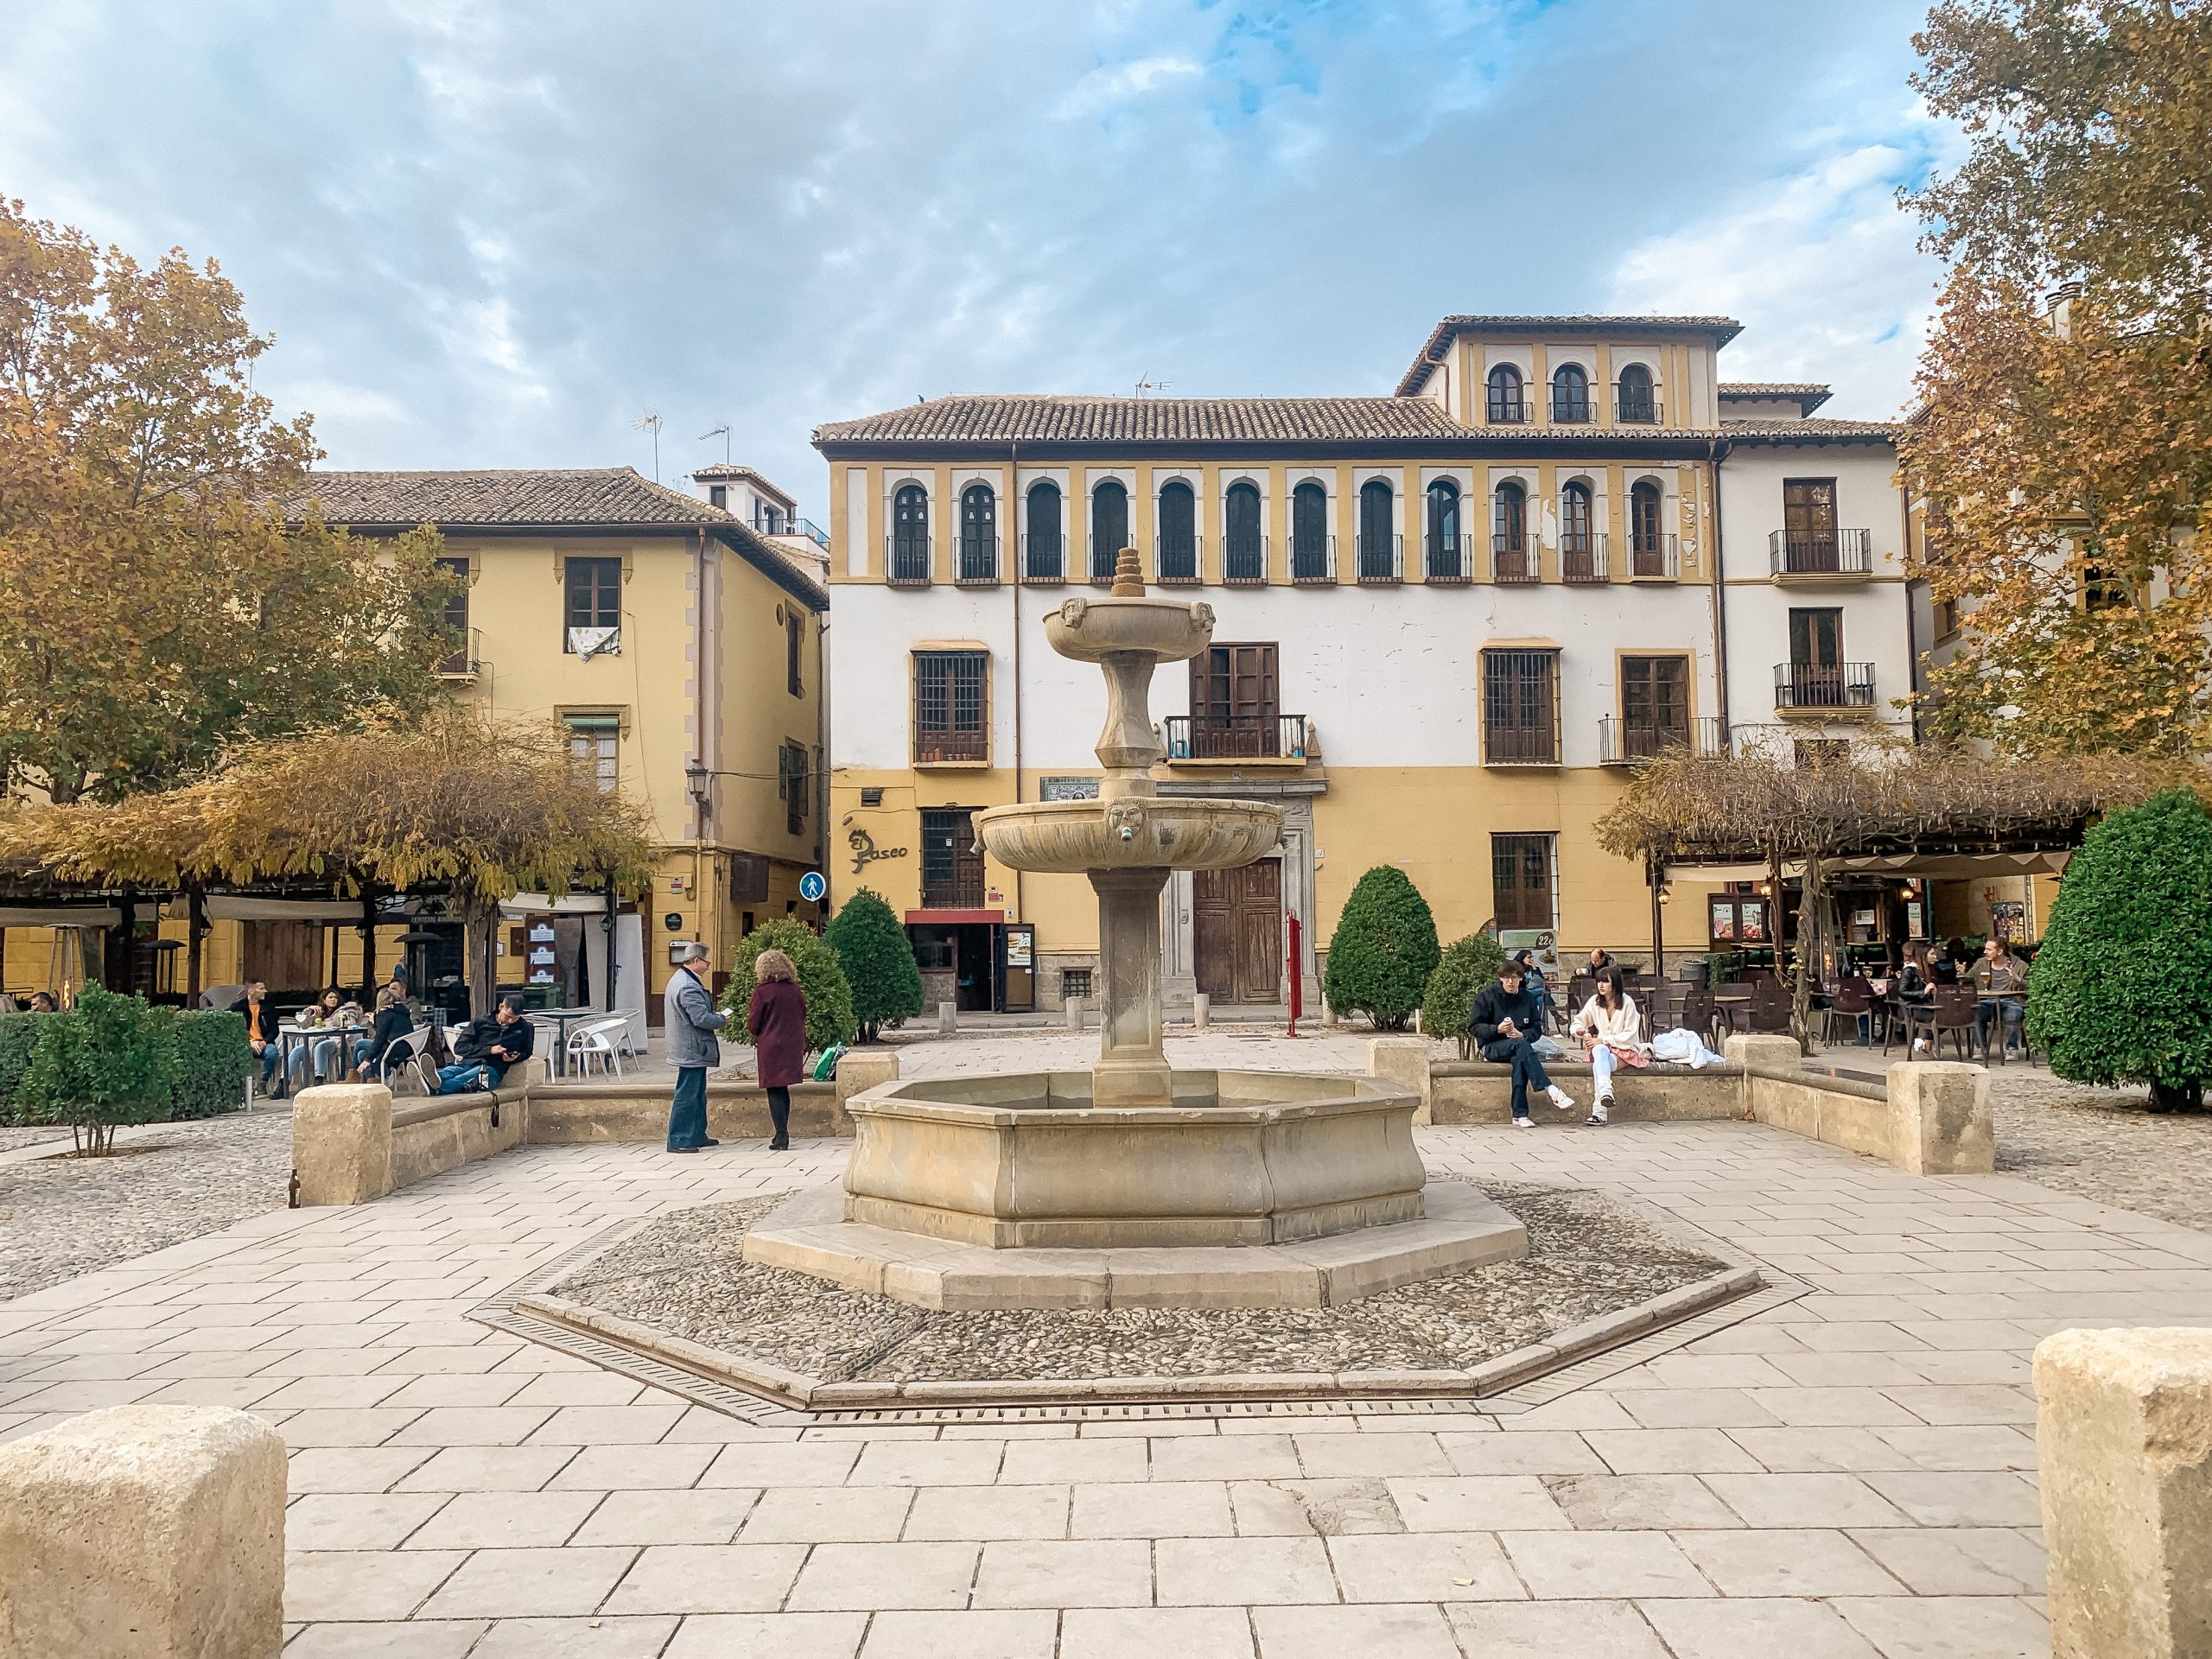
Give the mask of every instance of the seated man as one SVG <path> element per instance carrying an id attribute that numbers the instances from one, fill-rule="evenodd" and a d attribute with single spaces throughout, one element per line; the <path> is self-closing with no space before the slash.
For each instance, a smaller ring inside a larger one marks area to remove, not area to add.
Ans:
<path id="1" fill-rule="evenodd" d="M 1996 995 L 2000 1000 L 1980 1001 L 1977 1012 L 1978 1028 L 1985 1055 L 1988 1052 L 1992 1026 L 2002 1014 L 2004 1037 L 2008 1052 L 2017 1041 L 2024 1052 L 2024 1020 L 2028 976 L 2027 964 L 2012 955 L 2005 939 L 1993 936 L 1986 942 L 1982 957 L 1974 966 L 1972 976 L 1977 993 L 1985 1000 Z"/>
<path id="2" fill-rule="evenodd" d="M 247 982 L 245 1001 L 238 1010 L 245 1016 L 250 1049 L 260 1065 L 260 1088 L 267 1091 L 278 1065 L 281 1053 L 278 1034 L 279 1020 L 274 1008 L 267 1002 L 265 982 L 257 979 Z"/>
<path id="3" fill-rule="evenodd" d="M 498 1089 L 507 1069 L 531 1058 L 534 1042 L 534 1027 L 522 1014 L 520 998 L 511 995 L 501 998 L 492 1016 L 471 1021 L 460 1031 L 454 1048 L 458 1063 L 442 1067 L 438 1073 L 437 1094 L 445 1094 Z"/>
<path id="4" fill-rule="evenodd" d="M 1501 965 L 1497 982 L 1478 993 L 1471 1008 L 1469 1031 L 1484 1060 L 1512 1065 L 1510 1106 L 1516 1127 L 1533 1127 L 1529 1112 L 1528 1088 L 1531 1084 L 1546 1090 L 1552 1103 L 1561 1110 L 1572 1109 L 1573 1103 L 1565 1091 L 1551 1082 L 1532 1046 L 1542 1029 L 1541 1000 L 1527 984 L 1521 963 L 1510 958 Z"/>

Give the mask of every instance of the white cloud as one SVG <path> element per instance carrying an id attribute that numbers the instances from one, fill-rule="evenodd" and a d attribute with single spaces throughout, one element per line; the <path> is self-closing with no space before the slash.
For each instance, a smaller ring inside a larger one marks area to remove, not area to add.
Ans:
<path id="1" fill-rule="evenodd" d="M 1114 66 L 1103 66 L 1077 81 L 1061 99 L 1055 111 L 1064 118 L 1094 113 L 1143 95 L 1162 82 L 1200 74 L 1199 64 L 1178 57 L 1156 56 Z"/>

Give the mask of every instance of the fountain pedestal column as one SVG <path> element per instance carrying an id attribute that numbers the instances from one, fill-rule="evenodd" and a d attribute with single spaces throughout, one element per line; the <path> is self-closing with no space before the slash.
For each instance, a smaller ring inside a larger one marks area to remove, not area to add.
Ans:
<path id="1" fill-rule="evenodd" d="M 1166 1105 L 1173 1092 L 1163 1044 L 1160 895 L 1171 872 L 1162 867 L 1090 870 L 1087 876 L 1100 902 L 1101 1048 L 1094 1072 L 1094 1100 L 1100 1106 Z"/>

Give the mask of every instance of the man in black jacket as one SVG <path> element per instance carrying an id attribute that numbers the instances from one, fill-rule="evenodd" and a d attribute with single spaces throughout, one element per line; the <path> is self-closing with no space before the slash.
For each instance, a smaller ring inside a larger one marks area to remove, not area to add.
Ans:
<path id="1" fill-rule="evenodd" d="M 1484 1060 L 1512 1065 L 1510 1106 L 1516 1127 L 1531 1128 L 1528 1093 L 1530 1084 L 1546 1091 L 1552 1103 L 1561 1110 L 1572 1109 L 1573 1103 L 1565 1091 L 1551 1082 L 1533 1047 L 1534 1039 L 1541 1031 L 1541 1002 L 1535 990 L 1528 986 L 1520 963 L 1509 958 L 1501 967 L 1497 982 L 1478 993 L 1471 1008 L 1469 1032 Z"/>
<path id="2" fill-rule="evenodd" d="M 522 1014 L 519 999 L 511 995 L 501 998 L 492 1017 L 473 1020 L 461 1029 L 454 1047 L 459 1064 L 440 1069 L 438 1094 L 497 1090 L 506 1070 L 530 1058 L 534 1045 L 534 1027 Z"/>

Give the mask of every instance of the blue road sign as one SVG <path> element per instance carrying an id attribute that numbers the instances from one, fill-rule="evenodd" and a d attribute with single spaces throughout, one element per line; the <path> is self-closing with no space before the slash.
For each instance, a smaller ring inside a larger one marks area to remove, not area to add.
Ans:
<path id="1" fill-rule="evenodd" d="M 810 902 L 818 902 L 823 896 L 826 891 L 826 883 L 823 875 L 819 872 L 810 871 L 803 875 L 799 886 L 801 897 Z"/>

